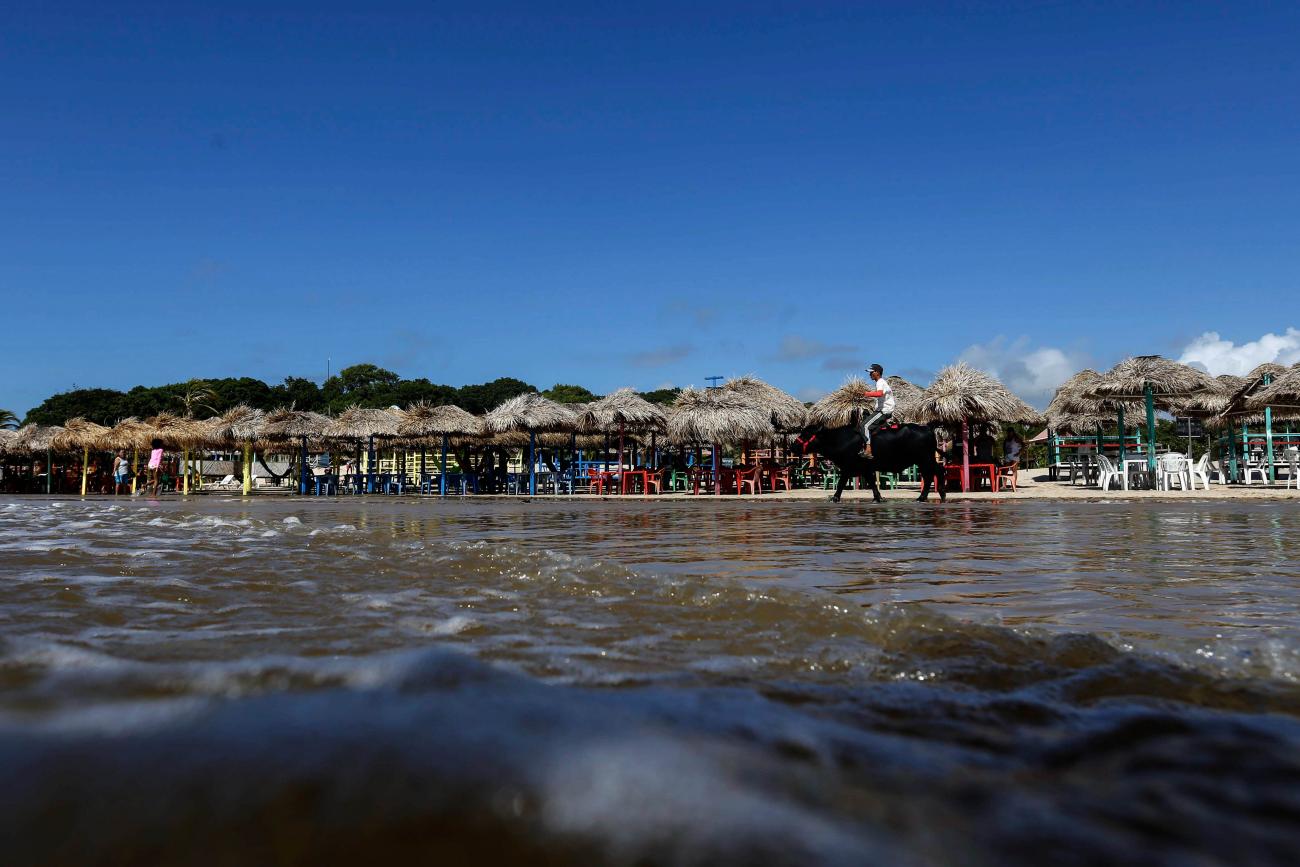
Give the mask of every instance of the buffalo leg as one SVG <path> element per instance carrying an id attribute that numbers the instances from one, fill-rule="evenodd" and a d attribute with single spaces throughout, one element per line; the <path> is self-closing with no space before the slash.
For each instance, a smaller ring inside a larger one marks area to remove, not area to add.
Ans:
<path id="1" fill-rule="evenodd" d="M 931 484 L 932 470 L 923 466 L 918 468 L 922 477 L 922 489 L 918 501 L 923 502 L 928 500 Z"/>
<path id="2" fill-rule="evenodd" d="M 849 477 L 849 472 L 845 470 L 841 470 L 835 491 L 831 499 L 834 502 L 840 502 L 842 494 Z"/>

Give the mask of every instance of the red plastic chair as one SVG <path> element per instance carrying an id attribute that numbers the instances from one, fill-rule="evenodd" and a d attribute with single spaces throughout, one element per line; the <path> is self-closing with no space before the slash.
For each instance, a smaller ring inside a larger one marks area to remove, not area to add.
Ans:
<path id="1" fill-rule="evenodd" d="M 590 481 L 589 492 L 593 494 L 603 494 L 608 493 L 613 481 L 613 474 L 604 472 L 594 468 L 588 468 L 588 474 Z"/>
<path id="2" fill-rule="evenodd" d="M 664 486 L 666 470 L 661 470 L 657 471 L 649 471 L 645 477 L 645 493 L 650 494 L 652 493 L 657 494 L 661 492 Z"/>
<path id="3" fill-rule="evenodd" d="M 761 493 L 761 486 L 759 482 L 759 472 L 756 466 L 737 468 L 734 471 L 736 490 L 737 495 L 743 494 L 747 485 L 752 493 L 756 495 Z"/>

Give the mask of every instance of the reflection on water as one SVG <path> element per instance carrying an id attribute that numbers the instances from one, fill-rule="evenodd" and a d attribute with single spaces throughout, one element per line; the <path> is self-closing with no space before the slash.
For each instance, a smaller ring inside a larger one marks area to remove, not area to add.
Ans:
<path id="1" fill-rule="evenodd" d="M 446 861 L 504 858 L 641 863 L 1038 863 L 1045 846 L 1084 862 L 1209 860 L 1279 862 L 1300 842 L 1298 575 L 1293 559 L 1300 523 L 1285 505 L 1269 503 L 1059 503 L 563 502 L 240 501 L 211 498 L 190 502 L 17 500 L 0 503 L 0 759 L 10 768 L 0 833 L 34 860 L 330 863 L 420 857 L 435 840 Z M 90 845 L 56 830 L 71 803 L 96 843 Z"/>

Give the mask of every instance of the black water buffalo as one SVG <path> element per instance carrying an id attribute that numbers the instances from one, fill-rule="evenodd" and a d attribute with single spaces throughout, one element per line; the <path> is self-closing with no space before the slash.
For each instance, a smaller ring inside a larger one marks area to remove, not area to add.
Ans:
<path id="1" fill-rule="evenodd" d="M 927 501 L 932 479 L 937 479 L 937 488 L 941 501 L 946 499 L 943 469 L 936 455 L 936 437 L 933 428 L 927 425 L 907 424 L 875 430 L 872 437 L 873 458 L 869 459 L 862 454 L 865 439 L 860 425 L 856 422 L 850 426 L 831 428 L 821 425 L 813 425 L 803 429 L 794 446 L 804 454 L 816 453 L 830 459 L 838 468 L 841 475 L 832 500 L 838 503 L 848 479 L 855 476 L 869 480 L 875 502 L 882 499 L 876 480 L 876 472 L 899 472 L 916 465 L 922 476 L 922 490 L 918 500 Z"/>

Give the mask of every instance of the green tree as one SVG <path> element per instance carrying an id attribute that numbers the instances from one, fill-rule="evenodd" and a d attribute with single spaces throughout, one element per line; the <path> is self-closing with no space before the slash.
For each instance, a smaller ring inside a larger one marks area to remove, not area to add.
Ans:
<path id="1" fill-rule="evenodd" d="M 268 405 L 258 407 L 264 409 L 270 409 L 282 406 L 292 406 L 299 410 L 320 411 L 328 408 L 321 389 L 313 380 L 300 377 L 286 377 L 282 383 L 268 390 Z"/>
<path id="2" fill-rule="evenodd" d="M 112 425 L 125 416 L 126 397 L 122 392 L 110 389 L 92 388 L 74 390 L 53 395 L 27 413 L 25 422 L 47 425 L 60 425 L 72 418 L 79 416 L 103 425 Z"/>
<path id="3" fill-rule="evenodd" d="M 503 377 L 484 384 L 464 386 L 457 391 L 457 399 L 453 402 L 472 413 L 481 413 L 494 408 L 509 398 L 525 393 L 538 391 L 534 386 L 515 378 Z"/>
<path id="4" fill-rule="evenodd" d="M 0 409 L 0 428 L 11 429 L 17 429 L 19 420 L 16 414 L 11 411 L 4 409 Z"/>
<path id="5" fill-rule="evenodd" d="M 557 383 L 542 393 L 543 397 L 558 403 L 582 403 L 591 402 L 599 399 L 599 395 L 593 393 L 584 387 L 577 385 Z"/>
<path id="6" fill-rule="evenodd" d="M 669 405 L 673 403 L 681 392 L 681 388 L 663 388 L 645 392 L 640 392 L 640 396 L 649 402 L 662 405 Z"/>

